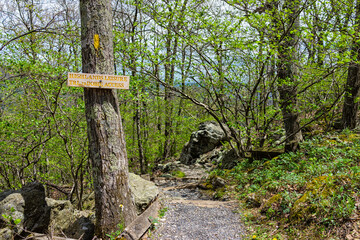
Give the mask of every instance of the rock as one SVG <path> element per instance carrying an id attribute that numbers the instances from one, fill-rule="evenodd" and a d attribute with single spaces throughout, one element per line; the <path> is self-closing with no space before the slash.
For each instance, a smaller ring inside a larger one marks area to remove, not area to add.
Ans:
<path id="1" fill-rule="evenodd" d="M 137 210 L 137 214 L 139 215 L 140 214 L 155 200 L 159 193 L 159 190 L 154 183 L 146 180 L 135 174 L 131 173 L 129 173 L 129 179 L 130 187 L 135 203 Z"/>
<path id="2" fill-rule="evenodd" d="M 4 228 L 0 229 L 0 239 L 3 240 L 13 240 L 13 233 L 11 229 L 7 228 Z"/>
<path id="3" fill-rule="evenodd" d="M 95 194 L 96 193 L 92 192 L 91 193 L 84 195 L 83 202 L 82 204 L 83 210 L 88 210 L 95 211 Z"/>
<path id="4" fill-rule="evenodd" d="M 9 224 L 15 224 L 10 222 L 12 220 L 20 220 L 21 222 L 17 225 L 19 229 L 23 228 L 24 218 L 24 211 L 25 201 L 21 194 L 15 192 L 5 197 L 0 203 L 0 227 L 5 227 Z"/>
<path id="5" fill-rule="evenodd" d="M 213 164 L 217 164 L 218 163 L 222 147 L 218 147 L 207 153 L 200 155 L 200 156 L 196 161 L 196 163 L 198 163 L 202 165 L 205 165 L 209 163 Z"/>
<path id="6" fill-rule="evenodd" d="M 75 210 L 73 214 L 73 220 L 76 220 L 71 222 L 66 229 L 64 229 L 63 233 L 68 237 L 76 239 L 90 240 L 93 239 L 95 228 L 95 216 L 92 212 Z"/>
<path id="7" fill-rule="evenodd" d="M 17 229 L 23 229 L 27 231 L 43 233 L 47 231 L 49 226 L 50 218 L 50 209 L 47 205 L 45 198 L 45 190 L 42 184 L 37 182 L 33 182 L 26 185 L 21 189 L 17 190 L 11 190 L 4 192 L 0 194 L 0 226 L 4 227 L 3 226 L 7 224 L 10 217 L 14 220 L 21 220 L 19 224 Z M 7 219 L 2 215 L 8 216 Z"/>
<path id="8" fill-rule="evenodd" d="M 57 200 L 50 198 L 46 198 L 47 205 L 51 208 L 51 214 L 56 214 L 58 212 L 67 208 L 72 208 L 72 205 L 70 201 L 68 200 Z"/>
<path id="9" fill-rule="evenodd" d="M 332 125 L 332 127 L 336 130 L 342 130 L 343 128 L 343 126 L 342 119 L 340 118 L 333 120 Z"/>
<path id="10" fill-rule="evenodd" d="M 214 189 L 225 187 L 226 182 L 225 181 L 225 180 L 217 176 L 213 176 L 212 178 L 211 176 L 211 184 L 213 185 Z"/>
<path id="11" fill-rule="evenodd" d="M 219 161 L 221 164 L 221 168 L 224 169 L 231 169 L 235 167 L 238 163 L 239 159 L 239 157 L 234 149 L 232 149 L 225 151 L 220 157 Z"/>
<path id="12" fill-rule="evenodd" d="M 198 131 L 192 133 L 189 141 L 184 147 L 181 154 L 180 158 L 180 162 L 184 164 L 189 165 L 193 164 L 196 160 L 201 155 L 208 152 L 221 145 L 223 141 L 227 140 L 225 132 L 221 128 L 216 122 L 209 121 L 209 122 L 200 123 Z"/>
<path id="13" fill-rule="evenodd" d="M 159 176 L 163 178 L 167 178 L 170 179 L 174 177 L 174 176 L 170 174 L 163 174 Z"/>
<path id="14" fill-rule="evenodd" d="M 210 163 L 205 163 L 204 167 L 206 168 L 204 169 L 212 170 L 214 167 L 214 165 Z"/>
<path id="15" fill-rule="evenodd" d="M 25 185 L 21 190 L 21 194 L 25 200 L 24 215 L 25 219 L 24 220 L 24 225 L 25 229 L 34 232 L 43 233 L 47 231 L 49 226 L 50 218 L 50 209 L 47 205 L 45 198 L 45 190 L 42 184 L 37 182 L 36 182 Z"/>
<path id="16" fill-rule="evenodd" d="M 199 183 L 199 187 L 206 190 L 215 190 L 220 188 L 224 188 L 226 184 L 226 181 L 223 179 L 215 175 L 209 175 L 205 181 Z"/>
<path id="17" fill-rule="evenodd" d="M 161 171 L 165 173 L 166 172 L 170 172 L 178 169 L 179 165 L 178 162 L 168 162 L 170 163 L 162 164 L 158 164 L 158 169 Z"/>
<path id="18" fill-rule="evenodd" d="M 47 203 L 51 209 L 51 221 L 50 228 L 54 235 L 67 237 L 76 239 L 91 240 L 94 235 L 94 226 L 95 216 L 92 211 L 79 211 L 73 208 L 70 201 L 64 200 L 55 200 L 50 198 L 46 198 Z"/>

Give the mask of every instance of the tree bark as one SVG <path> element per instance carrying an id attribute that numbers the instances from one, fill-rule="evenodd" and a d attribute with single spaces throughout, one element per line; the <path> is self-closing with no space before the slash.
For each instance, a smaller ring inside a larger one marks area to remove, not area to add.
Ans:
<path id="1" fill-rule="evenodd" d="M 298 16 L 299 2 L 300 1 L 286 0 L 284 4 L 284 12 L 289 12 L 285 17 L 284 15 L 285 29 L 286 33 L 279 45 L 278 80 L 278 88 L 280 99 L 280 105 L 283 117 L 283 120 L 287 139 L 285 145 L 285 151 L 296 151 L 299 146 L 299 142 L 303 141 L 302 133 L 300 129 L 300 123 L 299 112 L 297 104 L 297 86 L 299 74 L 297 63 L 298 39 L 296 31 L 300 25 Z"/>
<path id="2" fill-rule="evenodd" d="M 128 163 L 124 136 L 116 91 L 107 89 L 97 89 L 85 88 L 84 92 L 89 143 L 89 156 L 92 164 L 95 194 L 96 222 L 95 231 L 96 236 L 106 239 L 106 235 L 116 231 L 118 224 L 128 225 L 136 216 L 134 204 L 130 192 L 128 180 Z M 113 74 L 114 70 L 111 0 L 80 0 L 81 25 L 82 64 L 84 73 Z"/>
<path id="3" fill-rule="evenodd" d="M 342 126 L 345 130 L 345 128 L 354 129 L 358 123 L 357 116 L 359 105 L 360 83 L 360 64 L 355 62 L 351 62 L 348 71 L 347 81 L 345 89 L 345 99 L 343 107 L 342 118 Z M 355 39 L 352 48 L 352 54 L 358 63 L 360 61 L 360 43 L 356 42 L 359 39 Z M 359 28 L 360 20 L 360 0 L 358 0 L 356 4 L 356 18 L 355 22 L 357 25 L 357 30 L 360 31 L 360 26 Z"/>

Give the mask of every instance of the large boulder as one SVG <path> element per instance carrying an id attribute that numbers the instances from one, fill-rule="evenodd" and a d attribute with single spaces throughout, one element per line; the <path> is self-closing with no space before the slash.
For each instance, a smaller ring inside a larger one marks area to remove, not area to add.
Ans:
<path id="1" fill-rule="evenodd" d="M 148 181 L 137 175 L 132 173 L 129 173 L 129 182 L 131 191 L 135 202 L 137 212 L 138 216 L 140 214 L 155 200 L 159 193 L 159 190 L 155 183 Z"/>
<path id="2" fill-rule="evenodd" d="M 235 150 L 236 149 L 229 149 L 231 150 L 227 150 L 220 155 L 219 162 L 222 169 L 231 169 L 238 165 L 239 159 L 240 159 Z"/>
<path id="3" fill-rule="evenodd" d="M 10 190 L 0 193 L 0 228 L 3 228 L 11 224 L 15 224 L 16 226 L 14 230 L 20 235 L 22 230 L 27 231 L 43 233 L 47 231 L 49 226 L 50 218 L 50 209 L 47 205 L 45 198 L 45 190 L 42 184 L 37 182 L 32 183 L 28 184 L 21 189 L 17 190 Z"/>
<path id="4" fill-rule="evenodd" d="M 201 155 L 208 152 L 221 145 L 223 141 L 227 140 L 225 132 L 222 129 L 216 122 L 210 121 L 208 122 L 204 122 L 199 125 L 199 130 L 191 134 L 190 140 L 184 147 L 181 154 L 180 158 L 180 162 L 187 165 L 195 164 L 197 158 Z"/>
<path id="5" fill-rule="evenodd" d="M 69 237 L 69 238 L 78 239 L 89 240 L 93 239 L 94 233 L 94 227 L 95 217 L 94 212 L 90 211 L 81 211 L 74 209 L 70 201 L 66 200 L 55 200 L 50 198 L 46 198 L 47 203 L 51 209 L 51 221 L 50 228 L 53 233 L 58 236 Z"/>

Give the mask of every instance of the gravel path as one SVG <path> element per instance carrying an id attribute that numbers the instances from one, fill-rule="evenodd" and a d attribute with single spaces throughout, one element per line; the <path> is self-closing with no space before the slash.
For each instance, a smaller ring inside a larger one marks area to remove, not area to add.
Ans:
<path id="1" fill-rule="evenodd" d="M 162 205 L 168 209 L 164 216 L 154 231 L 144 239 L 161 240 L 238 240 L 245 239 L 246 235 L 246 230 L 240 219 L 240 214 L 236 212 L 238 206 L 238 202 L 224 201 L 212 201 L 210 197 L 204 194 L 191 184 L 191 182 L 196 183 L 202 178 L 206 178 L 208 174 L 205 169 L 201 168 L 183 166 L 179 168 L 189 178 L 190 182 L 183 183 L 175 181 L 164 180 L 158 179 L 157 184 L 162 190 Z"/>
<path id="2" fill-rule="evenodd" d="M 205 200 L 189 200 L 178 198 L 174 199 L 167 199 L 164 204 L 168 209 L 163 219 L 161 219 L 160 224 L 150 238 L 156 240 L 220 240 L 242 240 L 246 233 L 243 225 L 240 220 L 240 215 L 234 211 L 236 203 L 232 202 L 221 202 Z"/>

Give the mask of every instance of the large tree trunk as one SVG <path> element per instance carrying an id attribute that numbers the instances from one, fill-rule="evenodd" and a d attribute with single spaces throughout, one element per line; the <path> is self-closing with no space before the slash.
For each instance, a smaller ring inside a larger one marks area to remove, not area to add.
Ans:
<path id="1" fill-rule="evenodd" d="M 283 7 L 288 13 L 284 20 L 287 32 L 279 45 L 278 80 L 278 89 L 280 97 L 280 105 L 283 117 L 283 120 L 287 139 L 285 145 L 285 151 L 296 151 L 299 146 L 299 142 L 303 140 L 302 133 L 300 129 L 300 124 L 299 111 L 297 105 L 297 91 L 298 77 L 299 77 L 297 65 L 298 38 L 295 30 L 299 29 L 299 19 L 298 17 L 299 1 L 286 0 Z"/>
<path id="2" fill-rule="evenodd" d="M 135 208 L 129 188 L 128 177 L 128 166 L 125 142 L 116 92 L 115 90 L 85 88 L 84 91 L 89 143 L 89 156 L 92 162 L 95 196 L 96 220 L 95 234 L 99 237 L 106 238 L 106 233 L 110 233 L 117 230 L 117 226 L 119 223 L 126 225 L 136 217 Z M 82 56 L 83 72 L 87 73 L 110 74 L 114 74 L 113 47 L 111 0 L 80 0 L 81 22 L 81 34 Z"/>
<path id="3" fill-rule="evenodd" d="M 357 115 L 359 107 L 359 103 L 360 81 L 360 64 L 353 62 L 351 62 L 348 70 L 348 74 L 345 92 L 345 99 L 343 107 L 342 120 L 342 126 L 345 130 L 345 128 L 354 129 L 357 124 Z M 358 63 L 360 60 L 360 43 L 354 41 L 352 48 L 352 54 Z M 360 0 L 358 0 L 356 4 L 356 18 L 355 22 L 358 26 L 357 27 L 358 31 L 360 31 Z"/>

